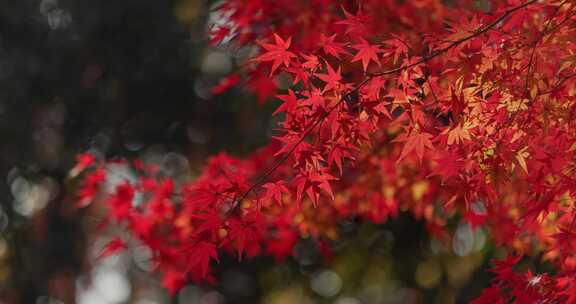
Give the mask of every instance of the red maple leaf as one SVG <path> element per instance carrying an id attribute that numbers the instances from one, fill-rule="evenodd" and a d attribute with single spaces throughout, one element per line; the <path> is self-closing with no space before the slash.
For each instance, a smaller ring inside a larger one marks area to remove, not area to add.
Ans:
<path id="1" fill-rule="evenodd" d="M 277 91 L 277 87 L 278 87 L 277 83 L 274 78 L 264 76 L 259 73 L 253 73 L 250 78 L 247 84 L 247 90 L 255 93 L 257 97 L 258 104 L 263 104 L 267 98 L 274 95 Z"/>
<path id="2" fill-rule="evenodd" d="M 458 175 L 462 168 L 464 164 L 463 160 L 458 154 L 448 151 L 444 152 L 439 152 L 439 155 L 434 159 L 437 163 L 437 164 L 429 175 L 436 175 L 440 176 L 443 181 L 445 181 L 454 176 Z"/>
<path id="3" fill-rule="evenodd" d="M 135 191 L 134 187 L 128 182 L 124 182 L 117 187 L 115 194 L 108 199 L 108 203 L 110 207 L 110 213 L 112 217 L 119 221 L 126 219 L 129 217 L 132 207 L 132 202 L 134 197 Z"/>
<path id="4" fill-rule="evenodd" d="M 98 167 L 96 170 L 87 174 L 86 175 L 80 188 L 78 192 L 79 201 L 77 203 L 77 207 L 80 208 L 85 207 L 91 203 L 100 188 L 101 184 L 106 180 L 106 172 L 103 167 Z"/>
<path id="5" fill-rule="evenodd" d="M 340 173 L 341 175 L 343 171 L 343 165 L 342 163 L 345 158 L 352 160 L 354 159 L 354 156 L 350 152 L 348 146 L 347 148 L 345 144 L 340 143 L 333 146 L 330 150 L 329 156 L 328 159 L 328 164 L 331 165 L 335 163 Z"/>
<path id="6" fill-rule="evenodd" d="M 113 255 L 117 253 L 122 250 L 127 249 L 126 244 L 122 239 L 118 238 L 114 238 L 113 240 L 109 242 L 99 254 L 97 258 L 100 259 Z"/>
<path id="7" fill-rule="evenodd" d="M 387 41 L 386 40 L 386 44 L 391 46 L 394 55 L 393 60 L 395 64 L 398 60 L 400 56 L 408 54 L 408 47 L 405 41 L 398 38 L 394 38 L 396 39 L 391 39 Z"/>
<path id="8" fill-rule="evenodd" d="M 240 75 L 236 74 L 231 74 L 221 80 L 219 84 L 211 89 L 212 94 L 221 94 L 227 91 L 231 88 L 235 86 L 241 79 Z"/>
<path id="9" fill-rule="evenodd" d="M 277 263 L 282 263 L 285 259 L 293 254 L 293 249 L 298 241 L 298 235 L 294 232 L 288 229 L 282 229 L 277 232 L 276 237 L 269 241 L 266 249 L 267 253 L 273 256 Z"/>
<path id="10" fill-rule="evenodd" d="M 187 257 L 187 270 L 199 269 L 201 278 L 205 278 L 208 276 L 210 260 L 214 260 L 219 261 L 216 246 L 212 243 L 204 241 L 199 241 L 192 246 L 186 253 Z"/>
<path id="11" fill-rule="evenodd" d="M 302 56 L 305 60 L 303 64 L 302 62 L 302 67 L 306 69 L 311 70 L 315 69 L 320 63 L 320 62 L 317 56 L 313 55 L 302 54 Z"/>
<path id="12" fill-rule="evenodd" d="M 282 195 L 285 194 L 290 194 L 288 188 L 284 185 L 284 181 L 276 181 L 278 182 L 264 184 L 263 186 L 266 190 L 266 192 L 264 196 L 263 195 L 263 199 L 271 199 L 275 201 L 279 204 L 282 204 Z"/>
<path id="13" fill-rule="evenodd" d="M 342 8 L 346 19 L 341 21 L 336 22 L 336 24 L 345 25 L 346 29 L 345 33 L 348 34 L 365 35 L 367 31 L 366 24 L 368 24 L 369 18 L 359 10 L 356 15 L 349 13 L 346 9 Z"/>
<path id="14" fill-rule="evenodd" d="M 300 203 L 303 197 L 304 191 L 310 199 L 315 206 L 318 202 L 320 197 L 320 190 L 324 191 L 327 194 L 333 199 L 335 198 L 330 185 L 330 181 L 337 180 L 337 178 L 327 173 L 314 170 L 313 172 L 307 173 L 307 175 L 300 175 L 296 177 L 294 182 L 296 186 L 296 190 L 297 197 L 296 199 L 297 203 Z"/>
<path id="15" fill-rule="evenodd" d="M 339 66 L 336 72 L 333 68 L 332 68 L 330 64 L 326 64 L 327 68 L 327 74 L 316 74 L 316 76 L 326 83 L 325 88 L 324 86 L 323 92 L 330 91 L 328 90 L 334 89 L 338 89 L 341 85 L 342 76 L 341 75 L 341 67 Z"/>
<path id="16" fill-rule="evenodd" d="M 77 170 L 81 171 L 88 167 L 93 165 L 94 164 L 96 160 L 95 156 L 90 153 L 81 153 L 76 156 L 76 160 L 77 162 L 76 166 Z"/>
<path id="17" fill-rule="evenodd" d="M 274 112 L 273 115 L 275 115 L 284 112 L 292 113 L 297 106 L 298 100 L 297 96 L 293 93 L 295 92 L 290 89 L 288 91 L 288 95 L 277 95 L 278 98 L 283 101 L 283 104 L 278 107 Z"/>
<path id="18" fill-rule="evenodd" d="M 496 274 L 498 280 L 506 282 L 513 282 L 518 279 L 518 275 L 514 272 L 513 267 L 515 265 L 521 260 L 521 256 L 515 256 L 509 253 L 505 260 L 493 260 L 494 265 L 490 271 Z"/>
<path id="19" fill-rule="evenodd" d="M 174 295 L 183 287 L 186 282 L 186 275 L 182 271 L 176 270 L 168 270 L 163 273 L 162 279 L 162 286 L 167 289 L 170 294 Z"/>
<path id="20" fill-rule="evenodd" d="M 219 229 L 223 227 L 223 221 L 221 215 L 216 211 L 210 208 L 206 213 L 200 214 L 195 214 L 191 215 L 191 218 L 200 222 L 196 229 L 191 233 L 198 238 L 202 233 L 206 232 L 210 235 L 211 239 L 216 239 Z"/>
<path id="21" fill-rule="evenodd" d="M 251 212 L 243 217 L 242 219 L 234 219 L 230 220 L 230 230 L 229 235 L 230 239 L 235 241 L 238 258 L 242 260 L 242 255 L 245 249 L 249 249 L 255 246 L 259 247 L 259 242 L 262 236 L 264 229 L 263 224 L 263 220 L 259 214 L 255 212 Z"/>
<path id="22" fill-rule="evenodd" d="M 340 59 L 340 55 L 347 55 L 349 54 L 345 49 L 346 44 L 344 43 L 335 42 L 334 39 L 335 41 L 336 34 L 332 34 L 334 35 L 328 37 L 323 32 L 320 36 L 319 44 L 322 48 L 325 54 L 331 55 L 339 59 Z"/>
<path id="23" fill-rule="evenodd" d="M 420 163 L 422 162 L 424 154 L 426 148 L 431 150 L 435 149 L 431 141 L 432 135 L 428 133 L 413 130 L 409 133 L 404 133 L 398 136 L 393 142 L 406 142 L 399 157 L 398 162 L 405 158 L 408 154 L 414 151 L 419 159 Z"/>
<path id="24" fill-rule="evenodd" d="M 232 30 L 228 27 L 222 27 L 222 26 L 215 29 L 214 29 L 210 31 L 211 36 L 210 40 L 208 44 L 213 46 L 218 44 L 222 42 L 224 38 L 230 34 Z"/>
<path id="25" fill-rule="evenodd" d="M 377 55 L 384 52 L 378 45 L 373 45 L 369 44 L 365 39 L 361 39 L 361 43 L 352 46 L 359 51 L 353 58 L 350 62 L 362 61 L 363 70 L 366 71 L 369 63 L 373 61 L 379 66 L 381 66 L 380 60 Z"/>
<path id="26" fill-rule="evenodd" d="M 290 59 L 297 56 L 293 53 L 286 50 L 290 47 L 291 41 L 291 36 L 285 41 L 279 36 L 276 34 L 274 34 L 275 44 L 265 43 L 259 44 L 268 52 L 266 52 L 255 59 L 258 61 L 272 61 L 272 67 L 270 72 L 270 76 L 274 74 L 275 70 L 282 64 L 287 68 L 290 64 Z"/>

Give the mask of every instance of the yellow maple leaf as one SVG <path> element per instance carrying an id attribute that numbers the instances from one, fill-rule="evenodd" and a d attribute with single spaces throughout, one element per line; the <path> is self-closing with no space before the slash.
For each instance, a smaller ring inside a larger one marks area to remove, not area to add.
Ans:
<path id="1" fill-rule="evenodd" d="M 528 173 L 527 167 L 526 160 L 530 155 L 528 151 L 528 147 L 524 147 L 518 151 L 517 152 L 515 157 L 518 163 L 525 173 Z"/>

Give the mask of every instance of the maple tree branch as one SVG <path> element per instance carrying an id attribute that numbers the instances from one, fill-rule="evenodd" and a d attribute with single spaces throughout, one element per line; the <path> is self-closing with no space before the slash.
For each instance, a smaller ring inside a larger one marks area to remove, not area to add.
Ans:
<path id="1" fill-rule="evenodd" d="M 576 77 L 576 73 L 573 73 L 559 79 L 552 89 L 549 90 L 544 92 L 539 93 L 537 96 L 541 96 L 553 93 L 555 91 L 561 87 L 565 81 L 566 81 L 572 78 Z"/>
<path id="2" fill-rule="evenodd" d="M 529 96 L 529 79 L 533 77 L 536 69 L 536 65 L 534 62 L 535 52 L 538 45 L 548 33 L 550 29 L 552 22 L 559 12 L 563 5 L 567 3 L 568 0 L 564 0 L 557 6 L 552 15 L 548 20 L 542 31 L 534 42 L 532 47 L 529 61 L 528 66 L 528 72 L 525 79 L 525 90 L 524 94 Z M 532 102 L 532 99 L 529 101 Z"/>
<path id="3" fill-rule="evenodd" d="M 501 16 L 491 23 L 484 27 L 479 29 L 470 35 L 455 41 L 443 48 L 433 52 L 433 53 L 413 63 L 405 65 L 389 70 L 368 75 L 371 77 L 380 76 L 394 74 L 402 71 L 419 65 L 428 61 L 445 53 L 451 49 L 469 40 L 479 36 L 493 28 L 497 26 L 501 22 L 507 18 L 512 14 L 517 11 L 532 4 L 538 0 L 532 0 L 523 4 L 510 9 L 506 11 Z"/>
<path id="4" fill-rule="evenodd" d="M 501 16 L 491 23 L 484 27 L 479 29 L 472 34 L 456 41 L 445 47 L 432 53 L 431 55 L 424 57 L 416 62 L 386 71 L 378 73 L 368 74 L 366 78 L 350 91 L 343 95 L 336 104 L 331 107 L 308 127 L 300 137 L 285 154 L 280 158 L 263 174 L 234 202 L 234 206 L 227 213 L 233 213 L 237 211 L 242 201 L 254 190 L 264 184 L 267 179 L 289 158 L 296 149 L 317 126 L 322 122 L 339 106 L 349 97 L 360 90 L 368 81 L 375 77 L 394 74 L 419 65 L 428 61 L 445 53 L 451 49 L 469 40 L 479 36 L 493 28 L 512 14 L 517 11 L 537 1 L 538 0 L 531 0 L 523 4 L 507 10 Z"/>

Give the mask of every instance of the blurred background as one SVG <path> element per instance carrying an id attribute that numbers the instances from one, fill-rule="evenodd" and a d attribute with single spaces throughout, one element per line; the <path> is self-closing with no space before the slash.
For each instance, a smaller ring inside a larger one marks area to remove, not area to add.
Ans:
<path id="1" fill-rule="evenodd" d="M 219 83 L 251 50 L 208 47 L 206 31 L 211 24 L 224 21 L 210 9 L 215 3 L 198 0 L 100 0 L 84 1 L 62 0 L 4 0 L 0 6 L 0 186 L 0 303 L 141 303 L 335 303 L 339 304 L 382 303 L 466 303 L 488 285 L 490 275 L 483 270 L 491 257 L 504 254 L 493 248 L 483 229 L 475 229 L 455 219 L 451 243 L 447 245 L 428 238 L 423 224 L 406 215 L 382 226 L 351 221 L 341 223 L 341 239 L 333 243 L 334 257 L 330 260 L 321 259 L 318 244 L 304 238 L 295 248 L 295 257 L 278 266 L 269 256 L 237 263 L 234 259 L 225 260 L 216 268 L 217 284 L 213 286 L 188 285 L 174 298 L 161 288 L 146 250 L 136 249 L 100 260 L 95 258 L 112 235 L 95 233 L 99 210 L 76 210 L 72 208 L 77 181 L 70 174 L 76 154 L 89 151 L 101 158 L 136 157 L 159 165 L 174 177 L 189 180 L 198 174 L 205 158 L 222 150 L 241 156 L 268 142 L 274 122 L 270 117 L 276 102 L 259 105 L 256 97 L 241 89 L 234 89 L 222 95 L 212 96 L 210 89 Z M 131 178 L 125 167 L 109 168 L 118 179 Z"/>

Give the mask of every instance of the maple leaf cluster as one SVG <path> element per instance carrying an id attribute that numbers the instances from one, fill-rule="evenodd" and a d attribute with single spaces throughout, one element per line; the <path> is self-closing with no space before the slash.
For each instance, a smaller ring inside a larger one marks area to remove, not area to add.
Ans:
<path id="1" fill-rule="evenodd" d="M 140 163 L 130 164 L 141 176 L 139 182 L 125 182 L 99 200 L 109 207 L 110 221 L 130 231 L 133 237 L 153 250 L 164 285 L 174 293 L 187 281 L 213 280 L 210 268 L 224 251 L 241 257 L 269 254 L 281 261 L 292 255 L 292 249 L 300 237 L 309 236 L 319 241 L 337 238 L 337 224 L 340 219 L 359 217 L 379 224 L 405 210 L 426 221 L 432 235 L 441 240 L 448 238 L 447 219 L 460 215 L 474 227 L 481 225 L 488 229 L 497 244 L 514 250 L 516 256 L 496 264 L 494 284 L 477 299 L 478 303 L 576 302 L 576 230 L 574 205 L 576 198 L 576 4 L 572 1 L 473 1 L 447 5 L 439 1 L 414 1 L 370 0 L 361 1 L 293 0 L 227 0 L 217 9 L 230 17 L 230 23 L 211 30 L 213 44 L 224 43 L 225 37 L 233 37 L 226 47 L 253 47 L 255 55 L 213 91 L 220 93 L 241 82 L 263 102 L 273 97 L 281 102 L 273 115 L 282 117 L 272 142 L 243 160 L 222 153 L 209 159 L 202 175 L 197 180 L 177 185 L 171 179 L 159 176 L 153 166 Z M 82 155 L 79 168 L 88 170 L 79 193 L 81 207 L 96 199 L 99 186 L 105 179 L 106 164 Z M 519 257 L 538 254 L 558 267 L 555 274 L 522 274 L 511 269 Z M 127 247 L 124 242 L 115 241 L 105 254 Z"/>

